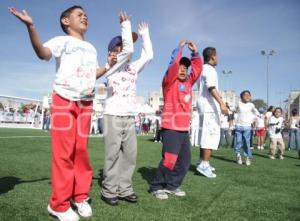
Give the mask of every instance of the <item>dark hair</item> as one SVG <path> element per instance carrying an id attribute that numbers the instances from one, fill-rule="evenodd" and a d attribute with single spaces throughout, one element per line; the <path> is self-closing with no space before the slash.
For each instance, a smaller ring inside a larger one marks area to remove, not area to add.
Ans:
<path id="1" fill-rule="evenodd" d="M 62 19 L 67 17 L 76 9 L 80 9 L 84 10 L 81 6 L 77 5 L 75 5 L 71 7 L 62 12 L 60 18 L 60 24 L 63 31 L 67 34 L 68 34 L 67 30 L 64 24 L 62 23 Z"/>
<path id="2" fill-rule="evenodd" d="M 240 95 L 241 100 L 242 98 L 244 95 L 244 94 L 249 93 L 251 96 L 251 92 L 249 90 L 245 90 L 241 92 Z"/>
<path id="3" fill-rule="evenodd" d="M 268 110 L 267 108 L 267 112 L 273 111 L 271 110 L 274 109 L 274 106 L 269 106 Z"/>
<path id="4" fill-rule="evenodd" d="M 282 114 L 283 111 L 281 107 L 276 107 L 273 112 L 273 116 L 275 114 L 276 110 L 280 110 Z"/>
<path id="5" fill-rule="evenodd" d="M 298 112 L 297 109 L 293 109 L 292 112 L 291 110 L 292 116 L 296 116 Z"/>
<path id="6" fill-rule="evenodd" d="M 204 61 L 204 63 L 208 63 L 211 58 L 216 55 L 216 49 L 212 47 L 208 47 L 204 49 L 202 53 Z"/>

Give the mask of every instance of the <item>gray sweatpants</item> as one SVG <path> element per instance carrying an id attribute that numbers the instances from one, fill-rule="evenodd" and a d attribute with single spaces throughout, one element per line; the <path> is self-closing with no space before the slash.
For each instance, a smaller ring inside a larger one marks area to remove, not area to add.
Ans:
<path id="1" fill-rule="evenodd" d="M 109 198 L 116 197 L 124 197 L 132 194 L 133 192 L 132 182 L 132 178 L 136 165 L 137 145 L 134 116 L 120 116 L 104 115 L 104 132 L 105 154 L 105 159 L 103 172 L 102 191 L 102 195 Z"/>

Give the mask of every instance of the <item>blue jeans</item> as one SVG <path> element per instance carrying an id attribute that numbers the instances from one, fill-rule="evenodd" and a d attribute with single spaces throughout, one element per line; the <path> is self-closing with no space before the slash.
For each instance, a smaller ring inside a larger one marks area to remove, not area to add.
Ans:
<path id="1" fill-rule="evenodd" d="M 294 140 L 295 142 L 295 144 L 298 151 L 300 151 L 300 129 L 291 128 L 290 130 L 289 128 L 289 134 L 288 149 L 291 149 L 292 143 Z"/>
<path id="2" fill-rule="evenodd" d="M 248 127 L 236 126 L 235 133 L 235 152 L 236 154 L 240 154 L 241 147 L 243 147 L 245 157 L 252 158 L 252 154 L 250 146 L 251 130 L 252 130 L 251 127 Z"/>

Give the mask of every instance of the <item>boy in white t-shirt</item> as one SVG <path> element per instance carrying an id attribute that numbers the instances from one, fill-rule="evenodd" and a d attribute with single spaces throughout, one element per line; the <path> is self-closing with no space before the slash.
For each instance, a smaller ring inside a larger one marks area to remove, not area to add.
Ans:
<path id="1" fill-rule="evenodd" d="M 83 39 L 88 27 L 88 19 L 85 12 L 82 7 L 76 5 L 69 8 L 62 13 L 60 19 L 60 23 L 63 30 L 67 35 L 53 38 L 44 44 L 42 44 L 32 19 L 25 10 L 19 12 L 13 7 L 9 8 L 9 11 L 25 24 L 27 28 L 33 48 L 40 59 L 49 61 L 52 56 L 56 59 L 56 78 L 54 82 L 51 109 L 51 129 L 52 151 L 51 180 L 51 187 L 52 191 L 50 201 L 48 207 L 48 212 L 60 220 L 78 221 L 79 217 L 72 209 L 69 201 L 73 201 L 79 215 L 86 217 L 92 216 L 92 210 L 88 202 L 93 172 L 90 163 L 87 148 L 92 109 L 92 100 L 94 96 L 94 87 L 96 79 L 105 73 L 106 68 L 98 68 L 97 55 L 96 49 L 89 43 Z"/>
<path id="2" fill-rule="evenodd" d="M 277 150 L 277 146 L 278 148 L 278 155 L 279 159 L 283 160 L 284 159 L 283 154 L 284 154 L 285 146 L 282 135 L 283 124 L 284 120 L 282 116 L 282 110 L 280 107 L 276 107 L 273 113 L 273 116 L 270 117 L 269 122 L 269 135 L 271 140 L 270 147 L 270 156 L 269 154 L 270 159 L 275 159 L 275 157 Z"/>
<path id="3" fill-rule="evenodd" d="M 105 102 L 104 115 L 104 134 L 105 154 L 101 195 L 102 200 L 110 205 L 117 205 L 119 200 L 124 200 L 133 203 L 138 202 L 138 196 L 134 193 L 132 179 L 136 164 L 137 144 L 135 126 L 135 117 L 138 113 L 136 102 L 136 86 L 139 74 L 143 69 L 153 58 L 153 51 L 149 31 L 148 24 L 144 22 L 140 23 L 138 27 L 138 33 L 142 40 L 142 50 L 140 58 L 136 61 L 132 61 L 134 48 L 133 43 L 138 37 L 136 33 L 132 33 L 130 17 L 126 12 L 121 12 L 119 16 L 121 28 L 121 36 L 117 36 L 112 39 L 108 46 L 108 70 L 106 74 L 108 95 Z"/>
<path id="4" fill-rule="evenodd" d="M 236 159 L 238 164 L 242 164 L 242 158 L 240 152 L 241 148 L 243 148 L 245 157 L 246 157 L 245 164 L 250 167 L 251 163 L 252 154 L 250 142 L 251 136 L 252 124 L 256 116 L 259 116 L 259 113 L 255 107 L 253 103 L 249 102 L 251 101 L 251 95 L 250 91 L 246 90 L 241 92 L 240 96 L 241 102 L 240 100 L 236 109 L 237 115 L 236 121 L 235 138 L 235 147 Z"/>
<path id="5" fill-rule="evenodd" d="M 210 158 L 212 154 L 212 150 L 217 150 L 219 145 L 220 137 L 220 116 L 221 112 L 226 115 L 228 115 L 229 111 L 222 99 L 219 93 L 218 84 L 218 78 L 217 73 L 215 67 L 218 63 L 217 53 L 215 48 L 211 47 L 208 47 L 203 50 L 203 55 L 204 63 L 202 73 L 197 83 L 199 91 L 199 94 L 197 102 L 198 109 L 200 117 L 200 121 L 199 128 L 200 128 L 199 135 L 200 157 L 200 161 L 196 168 L 198 172 L 205 176 L 209 178 L 215 178 L 217 174 L 213 173 L 214 169 L 209 163 Z"/>

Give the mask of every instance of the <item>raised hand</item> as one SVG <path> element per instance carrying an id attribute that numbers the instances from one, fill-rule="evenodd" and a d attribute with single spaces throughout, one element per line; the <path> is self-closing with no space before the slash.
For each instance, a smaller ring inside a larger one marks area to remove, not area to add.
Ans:
<path id="1" fill-rule="evenodd" d="M 181 47 L 183 47 L 189 42 L 187 40 L 181 40 L 179 43 L 180 48 Z"/>
<path id="2" fill-rule="evenodd" d="M 197 47 L 193 42 L 189 41 L 188 41 L 187 45 L 188 43 L 188 48 L 193 52 L 194 52 L 198 51 Z"/>
<path id="3" fill-rule="evenodd" d="M 148 25 L 149 24 L 145 22 L 141 22 L 140 24 L 139 22 L 138 29 L 138 33 L 141 35 L 147 31 L 149 30 Z"/>
<path id="4" fill-rule="evenodd" d="M 120 23 L 121 23 L 128 20 L 130 21 L 131 20 L 131 16 L 128 15 L 125 11 L 121 11 L 119 14 Z"/>
<path id="5" fill-rule="evenodd" d="M 9 7 L 8 9 L 10 13 L 14 15 L 21 21 L 26 25 L 28 26 L 33 25 L 33 21 L 32 19 L 25 10 L 22 10 L 22 12 L 17 11 L 15 7 Z"/>

